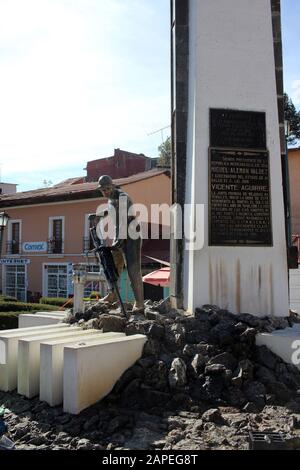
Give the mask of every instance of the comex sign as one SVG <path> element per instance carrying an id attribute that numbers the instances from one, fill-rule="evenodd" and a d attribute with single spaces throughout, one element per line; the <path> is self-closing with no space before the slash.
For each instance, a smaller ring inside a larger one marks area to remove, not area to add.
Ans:
<path id="1" fill-rule="evenodd" d="M 22 246 L 23 252 L 29 253 L 36 252 L 46 252 L 47 250 L 47 242 L 41 241 L 43 242 L 24 242 Z"/>

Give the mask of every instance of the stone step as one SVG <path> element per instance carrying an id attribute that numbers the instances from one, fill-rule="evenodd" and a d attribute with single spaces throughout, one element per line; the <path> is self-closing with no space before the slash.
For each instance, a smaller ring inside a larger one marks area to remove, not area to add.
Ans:
<path id="1" fill-rule="evenodd" d="M 69 325 L 63 323 L 58 325 L 51 325 L 40 327 L 25 328 L 0 331 L 0 390 L 5 391 L 11 391 L 17 388 L 18 353 L 18 343 L 20 339 L 40 334 L 57 334 L 63 332 L 67 332 L 71 331 L 70 328 L 72 328 L 72 331 L 78 330 L 78 327 L 70 327 Z"/>
<path id="2" fill-rule="evenodd" d="M 295 365 L 300 371 L 300 324 L 295 324 L 290 328 L 286 328 L 282 330 L 276 330 L 271 333 L 261 333 L 256 336 L 256 344 L 259 346 L 265 345 L 275 354 L 283 359 L 286 363 Z"/>
<path id="3" fill-rule="evenodd" d="M 63 365 L 64 347 L 72 343 L 78 344 L 78 339 L 72 337 L 67 339 L 67 338 L 43 341 L 40 345 L 40 400 L 48 403 L 49 405 L 54 406 L 60 405 L 63 401 Z M 115 332 L 107 333 L 103 333 L 99 330 L 86 330 L 80 339 L 81 345 L 83 342 L 87 344 L 96 340 L 103 342 L 111 338 L 124 337 L 126 333 L 119 333 Z M 97 338 L 95 338 L 95 333 L 97 333 Z"/>
<path id="4" fill-rule="evenodd" d="M 81 335 L 87 332 L 79 328 L 77 328 L 75 332 L 73 327 L 69 327 L 67 330 L 45 333 L 43 332 L 38 335 L 37 334 L 20 339 L 18 347 L 18 372 L 17 389 L 18 393 L 27 397 L 28 398 L 32 398 L 39 394 L 40 370 L 40 343 L 47 340 L 69 338 L 73 337 L 76 342 L 76 336 Z"/>
<path id="5" fill-rule="evenodd" d="M 125 371 L 130 367 L 141 357 L 144 345 L 147 339 L 145 335 L 134 335 L 126 337 L 114 338 L 105 342 L 95 340 L 94 344 L 83 344 L 79 343 L 65 346 L 64 351 L 63 395 L 63 405 L 64 411 L 72 414 L 76 414 L 100 400 L 110 392 L 117 381 Z"/>
<path id="6" fill-rule="evenodd" d="M 19 328 L 36 326 L 40 326 L 50 324 L 54 324 L 59 322 L 62 320 L 62 316 L 52 315 L 49 312 L 45 313 L 41 315 L 37 313 L 38 314 L 20 314 L 18 318 L 19 320 L 18 324 Z"/>
<path id="7" fill-rule="evenodd" d="M 42 312 L 37 312 L 38 315 L 54 316 L 64 318 L 67 316 L 67 312 L 57 311 L 53 311 L 49 312 L 49 311 L 44 312 L 40 311 Z"/>
<path id="8" fill-rule="evenodd" d="M 6 334 L 5 335 L 9 334 L 13 334 L 17 332 L 35 331 L 42 330 L 46 330 L 50 328 L 57 328 L 69 326 L 65 323 L 55 323 L 57 324 L 49 325 L 45 325 L 26 327 L 20 328 L 16 328 L 4 330 L 0 330 L 0 335 Z"/>

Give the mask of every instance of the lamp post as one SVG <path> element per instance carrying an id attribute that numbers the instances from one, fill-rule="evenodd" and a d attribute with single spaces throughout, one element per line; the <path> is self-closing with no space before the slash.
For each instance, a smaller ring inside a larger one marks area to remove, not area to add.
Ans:
<path id="1" fill-rule="evenodd" d="M 2 255 L 2 247 L 4 228 L 5 228 L 7 224 L 9 219 L 9 215 L 8 214 L 4 212 L 0 212 L 0 259 Z"/>

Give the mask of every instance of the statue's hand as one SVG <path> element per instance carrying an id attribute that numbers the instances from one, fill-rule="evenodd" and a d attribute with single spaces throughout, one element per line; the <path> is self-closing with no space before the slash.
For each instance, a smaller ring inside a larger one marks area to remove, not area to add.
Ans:
<path id="1" fill-rule="evenodd" d="M 97 216 L 95 215 L 97 214 L 93 213 L 88 215 L 88 220 L 91 222 L 93 222 Z"/>
<path id="2" fill-rule="evenodd" d="M 122 247 L 124 243 L 124 240 L 122 240 L 116 239 L 118 240 L 114 240 L 111 247 L 113 249 L 118 249 Z"/>

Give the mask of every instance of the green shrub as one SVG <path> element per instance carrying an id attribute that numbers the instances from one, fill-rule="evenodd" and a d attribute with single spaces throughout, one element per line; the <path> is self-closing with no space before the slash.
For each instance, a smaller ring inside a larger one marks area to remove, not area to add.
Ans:
<path id="1" fill-rule="evenodd" d="M 39 304 L 47 305 L 62 306 L 66 304 L 67 302 L 69 303 L 65 306 L 70 309 L 73 305 L 73 299 L 59 298 L 60 297 L 55 298 L 47 297 L 41 297 L 39 301 L 41 303 Z"/>
<path id="2" fill-rule="evenodd" d="M 0 301 L 13 302 L 18 302 L 18 299 L 15 297 L 10 296 L 6 295 L 0 295 Z"/>
<path id="3" fill-rule="evenodd" d="M 21 312 L 8 312 L 0 313 L 0 331 L 2 330 L 18 328 L 18 318 L 19 314 L 25 313 L 29 313 L 24 311 L 19 311 Z"/>
<path id="4" fill-rule="evenodd" d="M 90 297 L 89 295 L 89 300 L 93 300 L 97 299 L 96 300 L 101 298 L 100 294 L 97 292 L 91 292 Z"/>
<path id="5" fill-rule="evenodd" d="M 13 302 L 12 301 L 6 302 L 0 300 L 0 315 L 2 311 L 3 312 L 21 312 L 19 311 L 26 312 L 46 311 L 50 311 L 57 310 L 57 307 L 52 305 L 45 305 L 41 306 L 41 304 L 35 303 Z"/>

